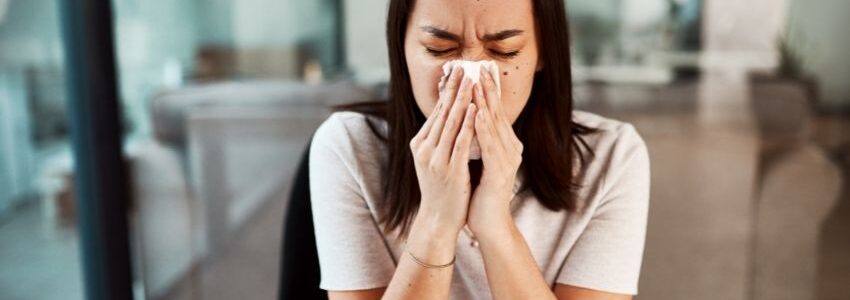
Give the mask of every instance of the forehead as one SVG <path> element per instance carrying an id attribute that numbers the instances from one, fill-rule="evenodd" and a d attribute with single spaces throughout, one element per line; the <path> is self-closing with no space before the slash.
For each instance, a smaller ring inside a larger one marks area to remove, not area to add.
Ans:
<path id="1" fill-rule="evenodd" d="M 522 29 L 530 31 L 534 24 L 534 18 L 531 0 L 417 0 L 413 9 L 409 26 L 416 28 L 423 26 L 433 26 L 441 29 L 460 34 L 464 31 L 474 30 L 479 33 L 491 32 L 508 29 Z"/>

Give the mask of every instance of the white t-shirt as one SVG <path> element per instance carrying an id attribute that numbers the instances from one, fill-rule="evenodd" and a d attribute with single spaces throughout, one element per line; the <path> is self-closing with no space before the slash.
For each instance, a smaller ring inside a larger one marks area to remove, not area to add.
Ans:
<path id="1" fill-rule="evenodd" d="M 594 154 L 586 167 L 585 175 L 579 178 L 579 209 L 574 213 L 547 210 L 530 192 L 518 194 L 511 204 L 513 217 L 547 283 L 553 287 L 557 283 L 621 294 L 636 294 L 644 247 L 649 199 L 649 160 L 645 144 L 632 125 L 577 110 L 573 115 L 575 122 L 600 130 L 584 137 Z M 316 238 L 321 272 L 321 288 L 334 291 L 370 289 L 388 286 L 403 251 L 404 242 L 398 237 L 398 230 L 383 235 L 384 224 L 378 223 L 383 194 L 382 185 L 387 148 L 369 128 L 366 116 L 353 112 L 336 112 L 322 124 L 314 135 L 310 153 L 310 185 Z M 450 299 L 492 299 L 480 249 L 472 245 L 472 238 L 462 230 L 458 238 Z M 386 130 L 386 122 L 378 121 L 381 130 Z M 517 186 L 522 180 L 520 171 Z"/>

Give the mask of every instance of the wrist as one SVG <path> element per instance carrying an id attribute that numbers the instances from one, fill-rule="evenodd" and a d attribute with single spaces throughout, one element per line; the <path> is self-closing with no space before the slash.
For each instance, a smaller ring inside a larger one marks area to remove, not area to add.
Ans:
<path id="1" fill-rule="evenodd" d="M 422 216 L 417 216 L 411 225 L 405 246 L 407 251 L 409 251 L 419 259 L 429 264 L 438 265 L 451 261 L 454 257 L 459 230 L 453 230 L 430 221 Z"/>
<path id="2" fill-rule="evenodd" d="M 502 237 L 511 231 L 511 226 L 515 226 L 508 205 L 503 207 L 496 207 L 486 210 L 486 213 L 479 215 L 469 223 L 469 228 L 477 238 L 481 241 L 489 239 L 497 239 Z"/>
<path id="3" fill-rule="evenodd" d="M 424 234 L 425 235 L 437 240 L 442 240 L 455 241 L 458 235 L 463 226 L 462 222 L 458 224 L 458 217 L 456 216 L 445 215 L 442 211 L 434 209 L 429 209 L 423 206 L 416 213 L 410 227 L 411 233 L 415 230 Z"/>

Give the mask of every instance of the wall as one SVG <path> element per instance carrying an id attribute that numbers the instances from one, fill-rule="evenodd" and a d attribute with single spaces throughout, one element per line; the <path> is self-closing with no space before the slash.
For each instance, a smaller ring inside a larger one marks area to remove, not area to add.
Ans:
<path id="1" fill-rule="evenodd" d="M 58 4 L 57 0 L 5 1 L 0 2 L 0 70 L 0 215 L 15 205 L 15 201 L 22 200 L 22 196 L 32 193 L 36 183 L 35 172 L 37 168 L 37 151 L 33 143 L 28 102 L 33 95 L 28 94 L 27 87 L 37 83 L 28 81 L 36 74 L 61 77 L 62 55 L 62 46 L 59 31 Z M 64 97 L 49 97 L 41 100 L 60 107 L 64 107 Z M 61 88 L 61 86 L 39 85 L 44 88 Z M 42 90 L 42 95 L 54 95 Z"/>
<path id="2" fill-rule="evenodd" d="M 848 56 L 850 52 L 850 18 L 846 17 L 850 9 L 850 1 L 834 0 L 796 0 L 791 2 L 788 14 L 789 20 L 788 29 L 791 46 L 803 56 L 804 69 L 812 74 L 819 82 L 820 106 L 825 109 L 843 110 L 850 111 L 850 64 Z"/>
<path id="3" fill-rule="evenodd" d="M 23 79 L 20 74 L 10 73 L 4 73 L 0 69 L 0 222 L 3 216 L 13 208 L 17 201 L 22 200 L 20 197 L 33 190 L 35 182 L 34 173 L 35 163 L 35 154 L 32 146 L 28 120 L 26 112 L 26 102 L 19 100 L 26 99 Z"/>
<path id="4" fill-rule="evenodd" d="M 233 0 L 194 0 L 197 11 L 197 17 L 198 39 L 201 44 L 210 45 L 231 45 L 234 39 L 233 34 Z"/>
<path id="5" fill-rule="evenodd" d="M 58 0 L 27 0 L 25 1 L 12 1 L 7 4 L 5 17 L 0 24 L 0 68 L 7 69 L 13 67 L 21 67 L 35 65 L 60 65 L 62 60 L 62 46 L 60 37 L 58 11 Z"/>
<path id="6" fill-rule="evenodd" d="M 124 0 L 114 1 L 116 45 L 119 72 L 118 73 L 124 116 L 128 121 L 129 129 L 134 135 L 146 136 L 150 131 L 150 122 L 147 112 L 148 104 L 152 95 L 164 88 L 179 86 L 185 76 L 189 75 L 197 47 L 199 30 L 196 25 L 197 7 L 193 1 L 147 0 Z"/>
<path id="7" fill-rule="evenodd" d="M 386 17 L 388 5 L 388 0 L 344 0 L 344 5 L 346 61 L 357 80 L 367 84 L 389 81 L 389 70 L 388 55 L 386 43 Z"/>

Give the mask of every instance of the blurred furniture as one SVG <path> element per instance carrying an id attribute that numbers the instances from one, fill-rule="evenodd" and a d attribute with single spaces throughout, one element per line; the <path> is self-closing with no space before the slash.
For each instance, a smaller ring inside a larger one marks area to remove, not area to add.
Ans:
<path id="1" fill-rule="evenodd" d="M 165 92 L 155 97 L 150 104 L 154 138 L 130 148 L 134 187 L 134 221 L 141 269 L 149 298 L 161 297 L 180 280 L 185 279 L 191 270 L 202 266 L 205 259 L 212 259 L 230 247 L 229 243 L 242 226 L 264 204 L 274 200 L 286 200 L 284 194 L 291 184 L 297 161 L 291 158 L 298 157 L 313 132 L 329 114 L 330 105 L 366 100 L 373 96 L 370 91 L 347 81 L 315 85 L 282 81 L 250 81 L 198 85 Z"/>
<path id="2" fill-rule="evenodd" d="M 32 189 L 32 181 L 34 158 L 34 150 L 31 142 L 30 131 L 30 120 L 27 111 L 27 104 L 28 92 L 24 78 L 21 73 L 4 70 L 0 70 L 0 219 L 13 208 L 26 192 Z"/>
<path id="3" fill-rule="evenodd" d="M 72 169 L 70 162 L 70 151 L 67 146 L 67 121 L 65 108 L 64 81 L 61 68 L 48 64 L 43 65 L 3 66 L 0 70 L 0 219 L 6 213 L 11 212 L 14 207 L 41 199 L 41 206 L 48 222 L 57 225 L 75 224 L 73 201 L 70 185 Z"/>
<path id="4" fill-rule="evenodd" d="M 809 83 L 791 79 L 766 76 L 757 74 L 751 76 L 751 87 L 752 109 L 761 141 L 762 169 L 772 162 L 774 157 L 781 154 L 789 149 L 798 147 L 802 144 L 812 143 L 811 138 L 813 130 L 813 120 L 815 112 L 813 108 L 815 95 Z"/>
<path id="5" fill-rule="evenodd" d="M 283 233 L 281 240 L 280 270 L 278 292 L 278 299 L 282 300 L 291 299 L 327 299 L 327 292 L 319 288 L 320 280 L 320 270 L 312 217 L 309 178 L 309 143 L 300 160 L 294 181 L 285 215 Z"/>
<path id="6" fill-rule="evenodd" d="M 316 59 L 314 54 L 310 52 L 305 44 L 299 44 L 288 47 L 283 46 L 241 49 L 231 47 L 213 46 L 205 46 L 198 50 L 195 60 L 197 64 L 193 76 L 197 81 L 218 81 L 233 78 L 234 74 L 241 77 L 254 78 L 273 78 L 290 79 L 303 78 L 306 63 Z"/>
<path id="7" fill-rule="evenodd" d="M 753 299 L 757 300 L 766 299 L 778 300 L 785 299 L 817 299 L 817 271 L 821 226 L 838 203 L 843 179 L 839 166 L 812 140 L 814 112 L 812 99 L 815 95 L 805 82 L 786 79 L 762 80 L 754 80 L 752 87 L 753 110 L 760 134 L 759 187 L 755 201 L 756 213 L 755 217 Z"/>
<path id="8" fill-rule="evenodd" d="M 638 299 L 810 299 L 814 296 L 812 267 L 817 264 L 822 222 L 833 212 L 840 183 L 832 152 L 826 152 L 811 142 L 811 120 L 817 118 L 808 108 L 806 93 L 783 86 L 756 94 L 747 84 L 746 76 L 706 71 L 698 82 L 677 82 L 667 86 L 587 83 L 575 86 L 576 105 L 582 108 L 634 124 L 647 144 L 652 164 L 651 208 Z M 832 133 L 823 137 L 831 140 L 845 131 L 841 126 L 829 124 Z"/>
<path id="9" fill-rule="evenodd" d="M 790 299 L 800 300 L 816 299 L 818 254 L 821 237 L 821 226 L 838 202 L 842 182 L 840 171 L 835 164 L 826 157 L 821 149 L 811 144 L 788 150 L 764 172 L 756 205 L 757 208 L 754 263 L 755 267 L 753 300 L 769 299 L 773 300 Z"/>

